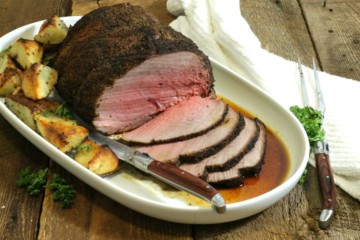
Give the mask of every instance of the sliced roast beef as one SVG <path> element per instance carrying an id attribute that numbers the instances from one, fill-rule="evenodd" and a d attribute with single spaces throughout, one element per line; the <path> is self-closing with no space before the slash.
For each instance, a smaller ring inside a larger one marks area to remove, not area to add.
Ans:
<path id="1" fill-rule="evenodd" d="M 124 132 L 137 128 L 168 108 L 177 104 L 193 96 L 207 97 L 213 95 L 213 76 L 209 60 L 197 47 L 191 40 L 167 26 L 161 24 L 141 8 L 126 4 L 120 4 L 111 6 L 99 8 L 86 15 L 70 28 L 68 35 L 64 41 L 53 66 L 59 72 L 59 79 L 56 87 L 62 97 L 75 111 L 81 118 L 91 123 L 100 131 L 107 134 Z"/>
<path id="2" fill-rule="evenodd" d="M 245 117 L 245 124 L 244 128 L 240 131 L 237 137 L 235 138 L 220 151 L 208 157 L 197 163 L 185 163 L 179 166 L 180 168 L 186 171 L 191 173 L 196 176 L 206 179 L 208 172 L 219 171 L 223 171 L 231 168 L 239 162 L 244 155 L 253 148 L 255 144 L 259 137 L 260 129 L 257 123 L 253 120 Z"/>
<path id="3" fill-rule="evenodd" d="M 212 172 L 207 175 L 206 181 L 215 186 L 230 187 L 237 186 L 241 184 L 244 176 L 251 176 L 258 173 L 261 169 L 261 167 L 265 153 L 266 145 L 266 130 L 264 124 L 259 121 L 256 121 L 260 128 L 260 133 L 259 137 L 254 146 L 249 152 L 245 154 L 241 160 L 233 167 L 226 171 L 222 171 Z"/>
<path id="4" fill-rule="evenodd" d="M 219 99 L 207 98 L 202 98 L 198 96 L 194 96 L 168 109 L 153 119 L 134 130 L 126 133 L 115 136 L 113 136 L 114 139 L 122 141 L 129 144 L 145 144 L 162 143 L 178 141 L 189 139 L 200 135 L 219 125 L 224 119 L 228 111 L 228 105 Z"/>
<path id="5" fill-rule="evenodd" d="M 227 115 L 222 123 L 216 127 L 202 135 L 187 140 L 170 143 L 156 145 L 137 148 L 137 150 L 148 154 L 155 159 L 164 162 L 166 162 L 177 165 L 184 162 L 197 162 L 205 158 L 214 154 L 219 151 L 238 135 L 239 131 L 244 127 L 244 120 L 243 116 L 236 112 L 230 107 Z"/>

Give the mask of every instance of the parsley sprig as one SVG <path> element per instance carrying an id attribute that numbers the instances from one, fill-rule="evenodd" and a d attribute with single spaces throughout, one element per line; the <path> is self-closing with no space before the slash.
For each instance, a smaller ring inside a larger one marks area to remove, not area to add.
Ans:
<path id="1" fill-rule="evenodd" d="M 56 108 L 54 113 L 59 116 L 62 117 L 66 118 L 67 119 L 73 119 L 73 117 L 70 111 L 67 107 L 65 102 L 63 103 Z"/>
<path id="2" fill-rule="evenodd" d="M 325 131 L 321 128 L 322 120 L 322 116 L 321 112 L 311 107 L 307 106 L 302 108 L 298 106 L 292 106 L 291 105 L 290 110 L 297 118 L 303 126 L 306 133 L 308 137 L 311 148 L 313 147 L 315 142 L 324 140 L 325 135 Z M 307 169 L 305 169 L 298 183 L 300 184 L 304 184 L 306 179 L 307 173 Z"/>
<path id="3" fill-rule="evenodd" d="M 16 183 L 18 185 L 17 186 L 21 187 L 26 188 L 30 195 L 36 196 L 40 194 L 45 187 L 47 180 L 48 169 L 47 168 L 43 169 L 41 169 L 36 172 L 31 171 L 30 168 L 25 168 L 20 171 L 19 177 Z"/>
<path id="4" fill-rule="evenodd" d="M 30 195 L 35 196 L 39 195 L 45 188 L 46 186 L 48 175 L 48 168 L 41 169 L 37 171 L 32 171 L 29 167 L 21 170 L 18 178 L 16 182 L 17 186 L 24 188 L 26 188 Z M 70 208 L 74 202 L 75 194 L 76 193 L 72 185 L 70 185 L 62 178 L 56 172 L 53 176 L 52 182 L 48 185 L 53 192 L 53 200 L 56 202 L 61 202 L 62 208 Z"/>
<path id="5" fill-rule="evenodd" d="M 322 116 L 321 112 L 311 107 L 307 106 L 302 108 L 298 106 L 292 106 L 291 105 L 290 110 L 299 120 L 303 126 L 306 132 L 309 139 L 309 142 L 310 146 L 314 146 L 313 145 L 316 141 L 320 141 L 324 140 L 325 132 L 321 127 L 322 120 Z"/>
<path id="6" fill-rule="evenodd" d="M 52 183 L 50 184 L 50 188 L 54 191 L 53 198 L 54 202 L 60 201 L 61 203 L 62 208 L 68 208 L 72 206 L 75 195 L 75 191 L 71 185 L 67 184 L 67 182 L 57 174 L 54 174 Z"/>

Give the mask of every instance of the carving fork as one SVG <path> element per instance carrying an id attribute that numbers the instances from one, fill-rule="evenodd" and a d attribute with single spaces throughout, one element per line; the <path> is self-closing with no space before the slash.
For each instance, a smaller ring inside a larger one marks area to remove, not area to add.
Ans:
<path id="1" fill-rule="evenodd" d="M 333 176 L 330 165 L 329 156 L 329 146 L 326 140 L 321 141 L 317 141 L 313 147 L 315 156 L 317 172 L 322 198 L 322 210 L 319 219 L 319 227 L 324 229 L 330 226 L 331 221 L 334 214 L 335 206 L 335 186 Z M 313 69 L 315 80 L 317 97 L 318 103 L 318 109 L 322 115 L 321 128 L 323 128 L 323 121 L 325 110 L 325 105 L 322 92 L 318 75 L 314 58 L 313 59 Z M 308 95 L 301 64 L 300 60 L 298 58 L 298 66 L 300 74 L 300 78 L 301 84 L 303 101 L 305 106 L 310 106 L 309 101 Z"/>

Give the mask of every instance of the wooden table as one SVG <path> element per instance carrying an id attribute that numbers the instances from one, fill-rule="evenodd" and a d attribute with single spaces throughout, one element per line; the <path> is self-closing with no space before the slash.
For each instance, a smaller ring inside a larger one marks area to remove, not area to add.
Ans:
<path id="1" fill-rule="evenodd" d="M 0 117 L 0 239 L 180 239 L 360 239 L 360 203 L 337 187 L 337 197 L 336 214 L 330 229 L 320 230 L 317 222 L 321 208 L 315 171 L 311 168 L 305 185 L 298 185 L 282 200 L 267 210 L 249 218 L 229 223 L 210 225 L 190 225 L 167 222 L 149 217 L 118 204 L 88 186 L 65 171 L 38 150 Z M 360 5 L 358 1 L 352 0 L 327 1 L 326 6 L 323 0 L 241 0 L 241 11 L 262 43 L 264 48 L 288 59 L 295 60 L 299 57 L 309 66 L 314 55 L 321 69 L 335 75 L 360 80 Z M 27 23 L 47 18 L 53 14 L 64 16 L 73 15 L 82 15 L 101 5 L 108 5 L 128 1 L 62 0 L 34 0 L 30 1 L 12 0 L 2 0 L 0 4 L 0 35 Z M 14 185 L 20 169 L 29 166 L 34 167 L 48 165 L 51 172 L 58 172 L 74 185 L 77 192 L 76 201 L 73 208 L 65 210 L 54 204 L 48 191 L 40 197 L 32 197 Z M 175 18 L 166 11 L 166 0 L 132 0 L 131 2 L 142 6 L 167 24 Z"/>

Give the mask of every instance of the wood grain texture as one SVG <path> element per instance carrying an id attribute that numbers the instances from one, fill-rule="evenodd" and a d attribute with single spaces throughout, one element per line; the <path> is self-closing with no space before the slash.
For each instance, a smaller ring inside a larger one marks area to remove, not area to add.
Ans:
<path id="1" fill-rule="evenodd" d="M 56 172 L 73 184 L 77 192 L 73 209 L 63 209 L 52 201 L 51 191 L 46 190 L 44 197 L 33 198 L 14 185 L 20 169 L 27 166 L 38 167 L 48 164 L 47 158 L 12 128 L 4 119 L 0 116 L 0 173 L 2 177 L 0 184 L 0 239 L 216 239 L 360 239 L 360 203 L 337 187 L 336 214 L 330 229 L 326 230 L 319 229 L 317 221 L 321 210 L 321 202 L 315 168 L 310 167 L 305 186 L 298 185 L 283 199 L 267 210 L 249 218 L 224 224 L 204 225 L 191 225 L 171 223 L 149 217 L 125 207 L 94 190 L 51 161 L 50 166 L 51 173 Z M 325 8 L 322 0 L 241 0 L 240 7 L 244 17 L 260 40 L 264 48 L 287 59 L 296 60 L 299 56 L 306 65 L 310 65 L 314 55 L 324 71 L 334 74 L 360 80 L 358 63 L 360 54 L 358 39 L 360 38 L 359 28 L 360 14 L 358 1 L 342 0 L 327 1 Z M 24 24 L 47 18 L 54 13 L 61 15 L 82 15 L 100 6 L 124 2 L 130 2 L 143 7 L 166 25 L 175 18 L 166 11 L 166 0 L 99 1 L 91 0 L 74 0 L 71 7 L 71 0 L 34 0 L 30 1 L 10 0 L 1 0 L 0 5 L 0 35 Z M 28 9 L 39 9 L 35 14 Z"/>
<path id="2" fill-rule="evenodd" d="M 281 56 L 289 60 L 296 60 L 299 56 L 304 64 L 310 64 L 313 56 L 316 56 L 311 38 L 308 33 L 307 27 L 303 17 L 302 11 L 297 0 L 273 0 L 269 1 L 261 0 L 257 1 L 247 0 L 240 0 L 240 6 L 241 12 L 243 16 L 248 22 L 251 28 L 260 41 L 264 49 Z"/>
<path id="3" fill-rule="evenodd" d="M 54 162 L 51 162 L 51 176 L 56 172 L 68 182 L 72 184 L 76 191 L 76 195 L 73 207 L 69 209 L 62 209 L 59 203 L 54 202 L 52 198 L 52 192 L 47 187 L 42 208 L 39 229 L 39 235 L 38 239 L 58 239 L 59 235 L 63 239 L 74 239 L 79 240 L 92 239 L 96 240 L 101 239 L 111 240 L 112 239 L 157 239 L 161 240 L 170 239 L 186 240 L 191 239 L 192 232 L 190 225 L 172 223 L 153 218 L 134 211 L 114 201 L 93 189 L 70 174 Z"/>
<path id="4" fill-rule="evenodd" d="M 168 24 L 175 19 L 171 14 L 168 13 L 166 6 L 166 0 L 153 0 L 149 1 L 139 0 L 105 0 L 107 1 L 102 0 L 98 1 L 84 0 L 73 0 L 73 14 L 71 15 L 77 16 L 81 16 L 99 7 L 112 5 L 122 3 L 129 3 L 140 6 L 160 20 L 165 24 Z"/>
<path id="5" fill-rule="evenodd" d="M 61 16 L 67 15 L 71 15 L 71 11 L 72 1 L 70 0 L 33 0 L 29 1 L 21 0 L 1 0 L 0 5 L 0 36 L 12 30 L 22 26 L 26 24 L 41 20 L 46 19 L 50 16 L 55 14 Z M 35 13 L 33 9 L 38 9 Z"/>
<path id="6" fill-rule="evenodd" d="M 92 205 L 92 196 L 95 191 L 63 169 L 53 161 L 50 161 L 49 181 L 48 182 L 43 202 L 39 228 L 38 239 L 58 239 L 61 235 L 61 239 L 79 239 L 77 240 L 87 239 L 88 235 L 88 228 L 89 228 Z M 49 187 L 54 173 L 58 174 L 74 187 L 76 194 L 73 206 L 72 208 L 66 209 L 61 208 L 61 204 L 58 202 L 54 202 L 52 192 Z"/>
<path id="7" fill-rule="evenodd" d="M 0 173 L 1 177 L 0 186 L 1 191 L 0 198 L 0 239 L 36 239 L 38 234 L 38 229 L 42 205 L 43 195 L 36 197 L 31 196 L 23 189 L 17 188 L 16 183 L 20 170 L 26 167 L 30 167 L 32 169 L 36 169 L 46 167 L 48 163 L 46 156 L 22 136 L 0 115 Z M 2 0 L 0 3 L 0 36 L 23 25 L 46 18 L 50 15 L 56 14 L 61 15 L 67 15 L 71 14 L 71 0 L 63 0 L 59 1 L 51 0 L 44 1 L 40 0 L 25 1 L 17 0 Z M 36 14 L 28 9 L 42 9 L 36 12 Z"/>
<path id="8" fill-rule="evenodd" d="M 328 73 L 360 81 L 360 67 L 359 63 L 360 49 L 360 5 L 359 1 L 350 0 L 336 1 L 327 1 L 325 8 L 322 0 L 310 1 L 301 0 L 301 5 L 303 9 L 305 19 L 307 23 L 314 45 L 315 49 L 320 60 L 321 68 Z"/>
<path id="9" fill-rule="evenodd" d="M 32 169 L 37 169 L 42 167 L 46 167 L 47 163 L 46 158 L 41 152 L 26 140 L 17 132 L 1 117 L 0 122 L 0 177 L 1 175 L 0 187 L 1 191 L 0 196 L 0 239 L 34 239 L 37 234 L 37 229 L 42 202 L 42 195 L 35 197 L 29 195 L 25 189 L 21 189 L 15 185 L 21 169 L 28 166 Z"/>
<path id="10" fill-rule="evenodd" d="M 91 224 L 89 228 L 90 239 L 140 239 L 156 239 L 163 240 L 167 239 L 184 240 L 192 239 L 192 231 L 190 225 L 173 223 L 164 221 L 150 217 L 134 211 L 115 202 L 101 194 L 95 194 L 93 201 L 94 203 L 92 209 Z"/>

